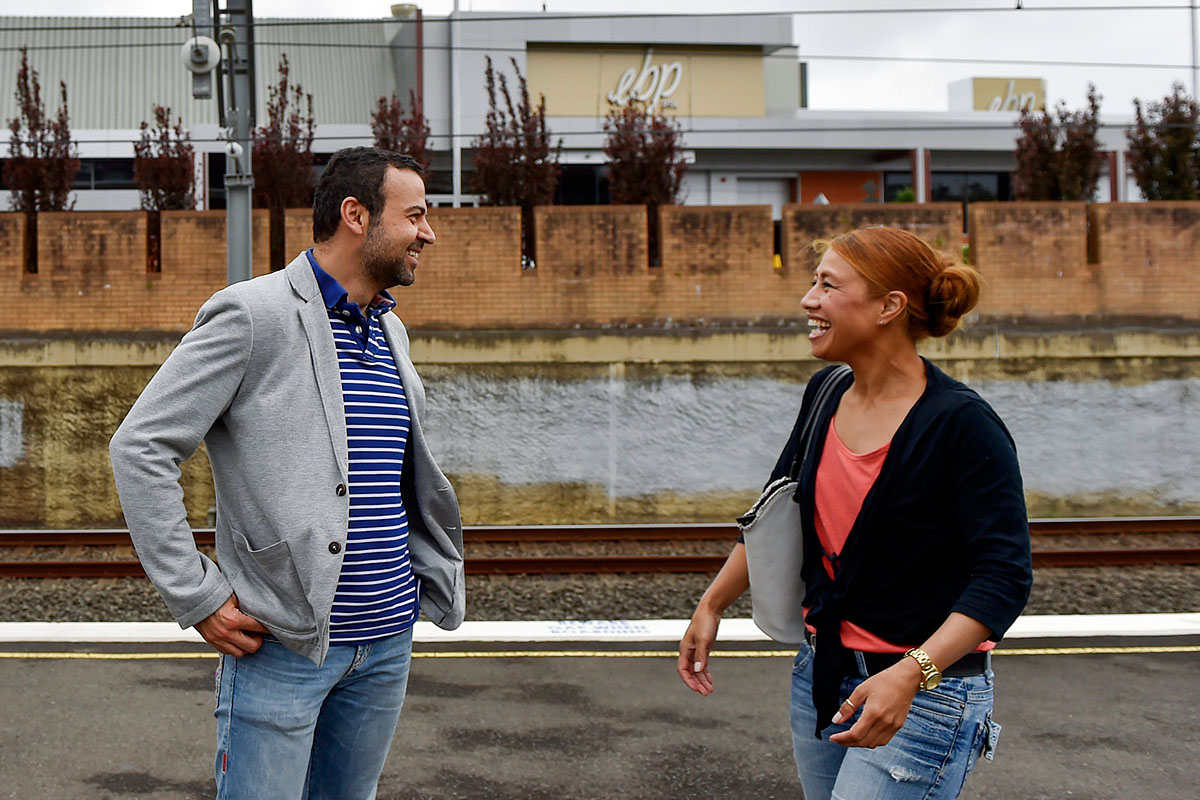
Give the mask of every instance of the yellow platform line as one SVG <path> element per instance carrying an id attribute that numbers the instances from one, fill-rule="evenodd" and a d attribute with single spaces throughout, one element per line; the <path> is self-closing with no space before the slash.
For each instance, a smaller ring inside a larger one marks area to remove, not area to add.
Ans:
<path id="1" fill-rule="evenodd" d="M 476 651 L 429 651 L 412 653 L 414 658 L 445 659 L 548 658 L 661 658 L 677 659 L 677 651 L 624 650 L 480 650 Z M 216 656 L 216 652 L 178 652 L 132 653 L 83 651 L 71 652 L 35 651 L 19 652 L 0 652 L 0 659 L 133 661 L 148 660 L 181 660 L 210 659 Z M 1056 656 L 1110 654 L 1153 654 L 1200 653 L 1200 645 L 1166 645 L 1162 646 L 1122 646 L 996 649 L 994 656 Z M 715 650 L 712 656 L 723 658 L 749 658 L 794 657 L 794 653 L 787 650 Z"/>

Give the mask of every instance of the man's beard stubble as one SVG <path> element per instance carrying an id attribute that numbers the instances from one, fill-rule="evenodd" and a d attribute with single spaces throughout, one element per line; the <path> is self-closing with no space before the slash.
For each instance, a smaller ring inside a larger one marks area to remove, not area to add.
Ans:
<path id="1" fill-rule="evenodd" d="M 415 272 L 406 265 L 407 248 L 397 257 L 375 224 L 369 224 L 363 246 L 361 259 L 363 268 L 368 276 L 386 287 L 397 286 L 411 286 L 415 281 Z"/>

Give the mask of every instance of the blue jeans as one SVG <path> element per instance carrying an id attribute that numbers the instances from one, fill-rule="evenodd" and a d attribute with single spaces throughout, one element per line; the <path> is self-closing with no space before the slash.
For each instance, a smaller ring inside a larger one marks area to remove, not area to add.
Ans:
<path id="1" fill-rule="evenodd" d="M 238 658 L 223 654 L 217 670 L 217 747 L 215 770 L 218 800 L 328 800 L 373 800 L 405 696 L 411 659 L 412 628 L 405 632 L 361 646 L 332 646 L 321 668 L 269 638 L 257 652 Z"/>
<path id="2" fill-rule="evenodd" d="M 827 741 L 829 736 L 848 729 L 860 717 L 861 707 L 850 720 L 823 729 L 821 739 L 815 738 L 816 712 L 812 703 L 812 648 L 803 644 L 796 658 L 793 673 L 790 715 L 794 754 L 806 800 L 944 800 L 957 797 L 980 754 L 991 760 L 999 728 L 992 720 L 994 673 L 966 677 L 946 677 L 934 691 L 918 691 L 904 725 L 887 745 L 873 749 L 851 748 Z M 860 675 L 844 678 L 840 696 L 845 699 L 866 678 L 866 669 L 860 669 Z"/>

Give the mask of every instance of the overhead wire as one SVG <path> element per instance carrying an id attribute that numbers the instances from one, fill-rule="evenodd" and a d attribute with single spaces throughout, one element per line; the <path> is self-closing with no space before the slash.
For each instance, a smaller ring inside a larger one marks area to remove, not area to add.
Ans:
<path id="1" fill-rule="evenodd" d="M 875 62 L 969 64 L 973 63 L 1081 68 L 1150 69 L 1180 70 L 1193 68 L 1191 64 L 1162 62 L 1141 62 L 1023 59 L 996 57 L 896 56 L 888 55 L 813 53 L 767 53 L 762 58 L 776 58 L 800 61 L 823 60 Z M 344 49 L 351 50 L 390 50 L 451 51 L 517 53 L 577 53 L 581 50 L 576 46 L 566 47 L 542 46 L 535 43 L 533 48 L 527 47 L 483 46 L 415 45 L 395 43 L 322 42 L 256 40 L 255 47 Z M 182 42 L 164 42 L 94 43 L 0 46 L 0 52 L 121 49 L 136 48 L 162 48 L 178 49 Z M 661 53 L 674 54 L 686 48 L 668 45 L 659 48 Z"/>
<path id="2" fill-rule="evenodd" d="M 1175 4 L 1115 4 L 1018 6 L 1009 3 L 995 6 L 949 6 L 799 9 L 754 11 L 677 13 L 665 12 L 531 12 L 519 13 L 497 12 L 461 12 L 455 16 L 422 16 L 421 21 L 426 24 L 463 24 L 545 20 L 569 21 L 639 19 L 655 17 L 720 18 L 724 17 L 821 16 L 911 15 L 950 13 L 1006 13 L 1017 14 L 1078 12 L 1188 11 L 1190 6 Z M 341 18 L 295 18 L 265 17 L 254 20 L 257 27 L 315 26 L 377 24 L 397 24 L 415 22 L 413 17 Z M 40 26 L 35 25 L 6 27 L 0 22 L 0 31 L 129 30 L 165 30 L 189 27 L 191 15 L 182 15 L 173 23 L 90 26 L 86 25 Z M 96 19 L 120 19 L 120 16 L 97 16 Z M 13 18 L 29 18 L 37 15 L 8 15 Z M 155 19 L 151 17 L 127 17 L 131 19 Z"/>
<path id="3" fill-rule="evenodd" d="M 699 127 L 681 126 L 681 133 L 685 135 L 729 134 L 866 133 L 955 131 L 978 132 L 1013 131 L 1016 123 L 948 124 L 940 123 L 921 125 L 917 124 L 873 125 L 854 124 L 804 127 L 798 126 L 748 129 L 744 127 Z M 604 130 L 574 130 L 548 133 L 546 137 L 552 140 L 568 138 L 605 135 Z M 140 139 L 109 138 L 99 139 L 71 139 L 74 144 L 122 144 L 136 142 Z M 472 133 L 456 134 L 431 133 L 426 138 L 430 140 L 450 140 L 454 139 L 473 140 L 481 138 L 481 134 Z M 343 135 L 314 135 L 313 142 L 356 141 L 362 140 L 362 135 L 347 134 Z M 1135 122 L 1097 122 L 1099 129 L 1123 130 L 1135 127 Z M 220 137 L 194 137 L 187 140 L 194 144 L 226 143 L 227 139 Z M 1191 128 L 1187 123 L 1158 125 L 1164 128 Z M 803 149 L 803 143 L 790 145 L 794 149 Z M 526 136 L 519 132 L 510 132 L 508 136 Z M 906 112 L 883 112 L 901 114 Z M 207 123 L 216 128 L 216 123 Z M 918 113 L 939 113 L 935 112 L 913 112 Z"/>

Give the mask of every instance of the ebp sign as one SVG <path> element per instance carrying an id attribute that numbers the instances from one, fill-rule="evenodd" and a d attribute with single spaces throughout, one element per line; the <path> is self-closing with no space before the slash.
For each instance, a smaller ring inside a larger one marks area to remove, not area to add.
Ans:
<path id="1" fill-rule="evenodd" d="M 650 112 L 693 117 L 763 117 L 765 112 L 764 58 L 760 50 L 742 47 L 698 47 L 689 52 L 677 46 L 645 44 L 639 46 L 619 45 L 582 45 L 566 47 L 558 43 L 528 43 L 526 55 L 527 84 L 531 97 L 545 96 L 547 117 L 606 117 L 612 109 L 636 102 Z"/>
<path id="2" fill-rule="evenodd" d="M 683 70 L 682 62 L 676 61 L 652 65 L 653 48 L 647 48 L 640 71 L 635 68 L 628 69 L 620 76 L 615 90 L 608 93 L 606 97 L 609 103 L 623 107 L 631 100 L 646 102 L 646 113 L 654 113 L 661 101 L 664 108 L 675 108 L 676 104 L 672 97 L 682 80 Z"/>

